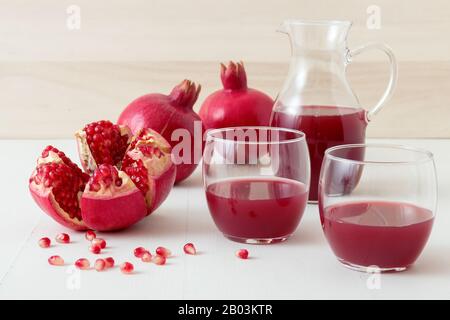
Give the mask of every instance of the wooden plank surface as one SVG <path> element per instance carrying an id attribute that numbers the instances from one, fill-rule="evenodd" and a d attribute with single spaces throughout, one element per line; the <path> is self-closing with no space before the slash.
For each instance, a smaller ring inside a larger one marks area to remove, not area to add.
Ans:
<path id="1" fill-rule="evenodd" d="M 350 48 L 369 41 L 384 41 L 393 48 L 399 61 L 399 83 L 394 97 L 371 125 L 368 132 L 371 137 L 450 137 L 450 106 L 450 43 L 447 38 L 450 27 L 450 1 L 436 0 L 426 4 L 421 1 L 376 1 L 380 11 L 380 29 L 367 28 L 368 9 L 374 2 L 365 0 L 319 1 L 257 0 L 219 2 L 206 0 L 100 1 L 19 0 L 15 1 L 0 0 L 0 95 L 1 99 L 0 138 L 66 138 L 86 122 L 103 118 L 115 119 L 123 107 L 135 97 L 148 92 L 167 92 L 185 77 L 202 83 L 203 89 L 199 102 L 219 86 L 218 62 L 239 58 L 246 62 L 250 84 L 275 96 L 282 84 L 288 68 L 289 54 L 288 38 L 274 31 L 282 20 L 288 18 L 327 19 L 349 19 L 355 21 L 349 37 Z M 367 54 L 360 57 L 349 69 L 349 80 L 364 106 L 369 106 L 376 101 L 387 80 L 387 64 L 381 54 Z M 67 20 L 74 14 L 66 12 L 74 2 L 80 11 L 80 30 L 67 28 Z"/>

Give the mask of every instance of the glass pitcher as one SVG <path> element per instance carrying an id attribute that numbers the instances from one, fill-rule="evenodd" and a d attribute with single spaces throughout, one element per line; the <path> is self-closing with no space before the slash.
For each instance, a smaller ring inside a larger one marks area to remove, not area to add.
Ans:
<path id="1" fill-rule="evenodd" d="M 364 143 L 366 126 L 381 109 L 392 95 L 397 79 L 397 63 L 392 51 L 387 45 L 378 43 L 370 43 L 349 51 L 347 44 L 347 36 L 352 24 L 350 21 L 318 21 L 286 20 L 279 31 L 287 34 L 290 39 L 292 55 L 288 75 L 274 105 L 271 121 L 272 126 L 296 129 L 305 132 L 307 140 L 311 164 L 311 179 L 309 197 L 310 203 L 318 200 L 318 183 L 321 166 L 325 150 L 330 147 L 343 144 Z M 379 49 L 388 56 L 390 63 L 390 77 L 388 85 L 380 100 L 369 110 L 362 108 L 346 77 L 346 68 L 355 56 L 368 49 Z"/>

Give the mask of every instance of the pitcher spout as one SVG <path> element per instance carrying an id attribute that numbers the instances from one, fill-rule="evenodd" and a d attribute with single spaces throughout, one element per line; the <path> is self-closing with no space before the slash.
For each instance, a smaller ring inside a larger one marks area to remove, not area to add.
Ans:
<path id="1" fill-rule="evenodd" d="M 352 24 L 352 21 L 338 20 L 303 20 L 289 19 L 284 21 L 279 27 L 277 31 L 288 35 L 290 39 L 292 51 L 293 53 L 306 50 L 337 50 L 346 48 L 346 44 L 347 36 Z"/>

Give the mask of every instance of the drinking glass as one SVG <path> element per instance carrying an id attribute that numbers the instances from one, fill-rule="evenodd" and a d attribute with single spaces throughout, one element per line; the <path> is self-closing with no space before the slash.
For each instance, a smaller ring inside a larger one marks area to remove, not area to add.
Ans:
<path id="1" fill-rule="evenodd" d="M 207 201 L 210 213 L 218 229 L 228 238 L 234 241 L 256 244 L 264 244 L 284 241 L 296 230 L 305 209 L 308 197 L 310 174 L 309 154 L 304 134 L 297 130 L 267 127 L 236 127 L 212 130 L 207 133 L 203 162 L 203 178 Z"/>
<path id="2" fill-rule="evenodd" d="M 433 154 L 427 151 L 404 146 L 372 144 L 355 144 L 337 146 L 326 150 L 319 181 L 319 205 L 321 224 L 326 238 L 337 259 L 346 266 L 361 271 L 403 271 L 413 264 L 419 256 L 426 244 L 433 225 L 437 200 L 437 182 Z"/>

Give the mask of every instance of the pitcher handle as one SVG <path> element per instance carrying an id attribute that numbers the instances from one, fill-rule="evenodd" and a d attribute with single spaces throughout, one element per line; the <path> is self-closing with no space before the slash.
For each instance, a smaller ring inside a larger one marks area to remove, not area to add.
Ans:
<path id="1" fill-rule="evenodd" d="M 390 76 L 388 84 L 386 89 L 378 102 L 368 111 L 367 116 L 369 122 L 382 108 L 385 104 L 392 96 L 397 82 L 398 72 L 397 60 L 396 59 L 391 48 L 385 44 L 381 43 L 368 43 L 357 48 L 353 50 L 349 51 L 349 61 L 351 61 L 352 57 L 356 56 L 363 52 L 367 50 L 374 49 L 380 50 L 385 53 L 388 57 L 390 62 Z"/>

